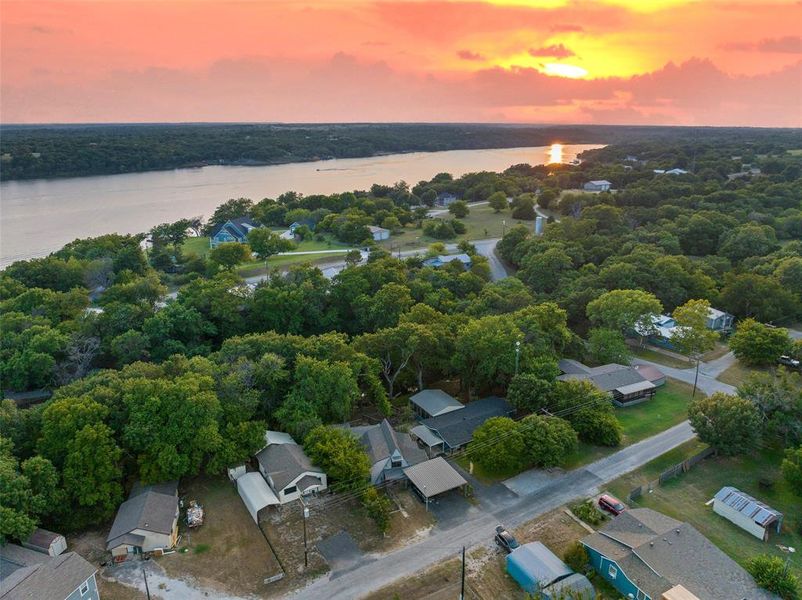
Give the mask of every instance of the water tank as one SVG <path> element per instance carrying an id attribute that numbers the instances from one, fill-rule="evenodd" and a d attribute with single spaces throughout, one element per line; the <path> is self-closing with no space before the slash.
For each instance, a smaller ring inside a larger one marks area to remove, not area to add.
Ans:
<path id="1" fill-rule="evenodd" d="M 537 216 L 535 222 L 535 227 L 534 231 L 536 235 L 542 235 L 544 230 L 546 219 L 541 216 Z"/>

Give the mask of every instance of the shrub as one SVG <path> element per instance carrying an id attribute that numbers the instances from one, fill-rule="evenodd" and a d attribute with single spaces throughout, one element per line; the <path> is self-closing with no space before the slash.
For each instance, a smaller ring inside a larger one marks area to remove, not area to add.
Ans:
<path id="1" fill-rule="evenodd" d="M 798 600 L 799 596 L 799 579 L 787 569 L 782 558 L 763 554 L 753 557 L 747 563 L 747 569 L 758 585 L 778 595 L 784 600 Z"/>
<path id="2" fill-rule="evenodd" d="M 386 497 L 382 495 L 373 487 L 368 487 L 363 494 L 362 499 L 362 503 L 371 519 L 373 519 L 381 533 L 385 533 L 389 529 L 391 504 L 390 500 Z"/>
<path id="3" fill-rule="evenodd" d="M 579 573 L 584 572 L 589 562 L 589 557 L 585 547 L 578 541 L 572 544 L 565 552 L 563 556 L 563 560 L 570 568 Z"/>
<path id="4" fill-rule="evenodd" d="M 582 502 L 574 504 L 570 508 L 573 513 L 581 520 L 591 525 L 596 526 L 604 522 L 607 517 L 597 509 L 592 500 L 589 499 Z"/>

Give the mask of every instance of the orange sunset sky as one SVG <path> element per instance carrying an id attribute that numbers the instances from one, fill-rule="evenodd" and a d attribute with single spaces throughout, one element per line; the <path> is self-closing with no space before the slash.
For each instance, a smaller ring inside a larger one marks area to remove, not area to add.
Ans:
<path id="1" fill-rule="evenodd" d="M 0 118 L 3 123 L 165 121 L 472 121 L 493 122 L 679 124 L 802 126 L 802 0 L 544 0 L 438 1 L 392 0 L 238 1 L 204 0 L 0 1 Z"/>

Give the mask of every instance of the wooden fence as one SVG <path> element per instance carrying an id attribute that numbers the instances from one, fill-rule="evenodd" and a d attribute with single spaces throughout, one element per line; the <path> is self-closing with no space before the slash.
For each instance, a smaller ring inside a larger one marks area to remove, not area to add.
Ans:
<path id="1" fill-rule="evenodd" d="M 650 492 L 655 488 L 679 475 L 688 471 L 701 461 L 715 454 L 714 448 L 708 448 L 687 459 L 668 468 L 662 472 L 657 479 L 632 489 L 629 494 L 628 499 L 631 503 L 641 497 L 644 491 Z"/>

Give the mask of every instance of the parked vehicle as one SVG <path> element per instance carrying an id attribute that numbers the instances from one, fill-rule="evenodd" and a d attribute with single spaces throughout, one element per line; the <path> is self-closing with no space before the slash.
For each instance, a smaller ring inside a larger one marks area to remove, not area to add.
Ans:
<path id="1" fill-rule="evenodd" d="M 600 496 L 598 502 L 599 507 L 615 516 L 621 514 L 627 507 L 619 500 L 613 496 L 605 494 Z"/>
<path id="2" fill-rule="evenodd" d="M 778 364 L 786 366 L 791 368 L 798 369 L 800 368 L 800 361 L 791 357 L 787 355 L 783 355 L 778 358 Z"/>
<path id="3" fill-rule="evenodd" d="M 506 530 L 503 526 L 500 525 L 496 527 L 495 543 L 508 553 L 510 553 L 521 545 L 519 543 L 511 533 Z"/>

